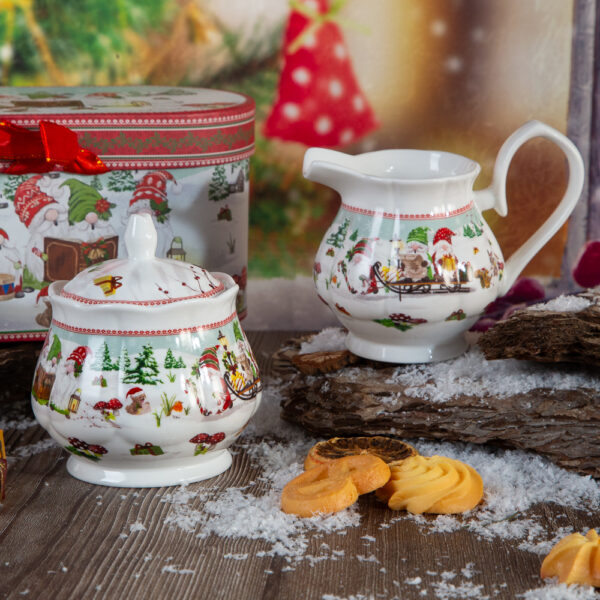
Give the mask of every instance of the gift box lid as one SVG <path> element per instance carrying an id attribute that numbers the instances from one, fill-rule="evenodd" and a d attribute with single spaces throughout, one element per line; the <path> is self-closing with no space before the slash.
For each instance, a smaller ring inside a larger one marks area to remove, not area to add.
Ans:
<path id="1" fill-rule="evenodd" d="M 166 168 L 182 168 L 234 162 L 249 157 L 254 147 L 254 101 L 243 94 L 219 90 L 199 88 L 148 86 L 108 87 L 0 87 L 0 112 L 2 119 L 29 129 L 37 129 L 41 120 L 55 122 L 77 132 L 79 145 L 99 156 L 110 169 Z"/>
<path id="2" fill-rule="evenodd" d="M 144 212 L 130 216 L 125 236 L 128 258 L 110 260 L 87 268 L 63 286 L 59 295 L 80 304 L 93 305 L 124 305 L 157 306 L 193 299 L 211 298 L 220 295 L 225 289 L 223 282 L 208 271 L 198 266 L 176 260 L 156 258 L 157 234 L 150 215 Z"/>

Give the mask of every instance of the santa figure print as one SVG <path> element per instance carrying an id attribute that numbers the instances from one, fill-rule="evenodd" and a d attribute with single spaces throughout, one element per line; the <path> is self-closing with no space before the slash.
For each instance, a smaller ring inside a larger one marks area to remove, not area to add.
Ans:
<path id="1" fill-rule="evenodd" d="M 44 253 L 44 238 L 67 238 L 69 230 L 67 202 L 69 197 L 69 188 L 61 188 L 58 174 L 35 175 L 19 185 L 15 192 L 14 207 L 17 215 L 22 223 L 27 227 L 29 234 L 29 239 L 26 244 L 23 260 L 25 266 L 33 277 L 40 283 L 44 281 L 44 265 L 47 258 Z"/>
<path id="2" fill-rule="evenodd" d="M 68 409 L 68 404 L 72 394 L 79 388 L 81 388 L 81 375 L 85 361 L 92 358 L 92 353 L 90 348 L 86 346 L 77 346 L 69 355 L 63 365 L 64 373 L 62 377 L 57 377 L 57 381 L 53 387 L 50 398 L 50 404 L 65 413 Z"/>
<path id="3" fill-rule="evenodd" d="M 4 229 L 0 228 L 0 275 L 8 275 L 12 280 L 14 284 L 14 289 L 15 293 L 20 294 L 22 290 L 22 266 L 20 254 L 16 247 L 11 243 L 9 235 Z"/>
<path id="4" fill-rule="evenodd" d="M 456 235 L 453 231 L 446 227 L 437 230 L 434 236 L 433 243 L 433 248 L 432 259 L 436 275 L 442 279 L 447 285 L 457 281 L 457 276 L 458 262 L 452 246 L 452 237 Z"/>
<path id="5" fill-rule="evenodd" d="M 126 216 L 125 225 L 131 214 L 145 212 L 151 215 L 157 232 L 158 241 L 157 246 L 157 257 L 165 257 L 171 245 L 174 235 L 169 220 L 170 209 L 168 199 L 168 192 L 175 194 L 180 193 L 181 187 L 170 172 L 163 170 L 158 170 L 145 173 L 138 182 L 130 200 Z M 126 255 L 124 248 L 120 250 L 120 255 Z"/>

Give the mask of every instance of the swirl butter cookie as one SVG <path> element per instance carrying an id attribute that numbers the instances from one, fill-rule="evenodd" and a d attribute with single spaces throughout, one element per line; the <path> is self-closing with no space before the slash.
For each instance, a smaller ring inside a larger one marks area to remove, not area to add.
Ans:
<path id="1" fill-rule="evenodd" d="M 391 464 L 391 477 L 388 483 L 376 492 L 379 499 L 387 503 L 390 508 L 396 510 L 406 510 L 414 514 L 430 513 L 439 514 L 451 514 L 469 511 L 481 501 L 483 494 L 483 483 L 479 474 L 470 466 L 457 460 L 439 456 L 425 457 L 419 455 L 408 458 L 396 464 Z"/>
<path id="2" fill-rule="evenodd" d="M 578 533 L 569 535 L 558 542 L 543 561 L 540 574 L 542 578 L 558 577 L 559 583 L 588 585 L 600 587 L 600 539 L 596 531 L 592 529 L 584 536 Z"/>

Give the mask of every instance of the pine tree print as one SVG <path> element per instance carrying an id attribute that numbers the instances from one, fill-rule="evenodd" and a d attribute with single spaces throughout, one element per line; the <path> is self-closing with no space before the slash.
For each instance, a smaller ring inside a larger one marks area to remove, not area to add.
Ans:
<path id="1" fill-rule="evenodd" d="M 326 243 L 338 248 L 342 248 L 346 236 L 350 221 L 346 218 L 343 223 L 340 224 L 337 231 L 333 233 L 326 239 Z"/>
<path id="2" fill-rule="evenodd" d="M 105 371 L 118 370 L 119 366 L 118 361 L 115 363 L 113 363 L 111 358 L 109 349 L 106 342 L 104 342 L 102 353 L 97 353 L 95 362 L 91 365 L 91 369 L 97 371 Z"/>
<path id="3" fill-rule="evenodd" d="M 135 189 L 136 185 L 132 171 L 112 171 L 109 176 L 108 183 L 108 189 L 115 192 L 132 191 Z"/>
<path id="4" fill-rule="evenodd" d="M 358 229 L 356 229 L 351 235 L 349 238 L 350 240 L 354 242 L 357 240 L 358 236 Z"/>
<path id="5" fill-rule="evenodd" d="M 474 238 L 476 235 L 472 228 L 469 224 L 465 224 L 463 228 L 463 235 L 468 238 Z"/>
<path id="6" fill-rule="evenodd" d="M 98 191 L 101 191 L 103 188 L 103 186 L 98 175 L 96 173 L 92 179 L 90 183 L 90 185 Z"/>
<path id="7" fill-rule="evenodd" d="M 178 369 L 182 368 L 186 368 L 186 366 L 182 356 L 180 356 L 178 360 L 176 362 L 174 366 L 174 368 Z"/>
<path id="8" fill-rule="evenodd" d="M 238 341 L 242 341 L 244 340 L 242 332 L 240 326 L 239 322 L 237 320 L 233 322 L 233 324 L 234 336 L 237 342 Z"/>
<path id="9" fill-rule="evenodd" d="M 16 190 L 20 184 L 27 180 L 29 176 L 27 175 L 9 175 L 7 178 L 3 188 L 3 194 L 5 198 L 14 203 L 14 198 Z"/>
<path id="10" fill-rule="evenodd" d="M 164 368 L 166 369 L 170 369 L 175 368 L 176 361 L 174 357 L 171 349 L 169 348 L 165 357 L 164 364 Z"/>
<path id="11" fill-rule="evenodd" d="M 127 350 L 127 348 L 123 348 L 123 350 L 118 362 L 124 371 L 130 370 L 131 366 L 131 360 Z"/>
<path id="12" fill-rule="evenodd" d="M 125 383 L 133 383 L 151 385 L 155 385 L 163 381 L 158 377 L 159 371 L 159 367 L 155 357 L 153 349 L 151 345 L 147 344 L 143 346 L 141 353 L 135 359 L 135 366 L 125 370 L 125 376 L 122 381 Z"/>
<path id="13" fill-rule="evenodd" d="M 223 165 L 218 165 L 214 168 L 208 192 L 208 197 L 210 201 L 221 201 L 229 196 L 229 184 L 226 177 L 225 166 Z"/>

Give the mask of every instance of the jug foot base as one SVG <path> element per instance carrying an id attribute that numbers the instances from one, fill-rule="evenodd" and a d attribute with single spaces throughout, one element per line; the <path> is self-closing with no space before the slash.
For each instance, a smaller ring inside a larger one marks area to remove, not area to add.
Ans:
<path id="1" fill-rule="evenodd" d="M 67 460 L 67 470 L 74 477 L 89 483 L 108 486 L 141 488 L 177 485 L 209 479 L 222 473 L 228 469 L 232 462 L 231 454 L 226 449 L 200 457 L 179 459 L 152 465 L 128 466 L 124 468 L 110 468 L 83 458 L 72 456 Z M 137 457 L 142 459 L 154 457 Z"/>
<path id="2" fill-rule="evenodd" d="M 385 362 L 396 363 L 426 363 L 446 360 L 457 356 L 465 352 L 469 346 L 463 334 L 443 344 L 427 346 L 405 345 L 378 343 L 361 338 L 350 332 L 346 339 L 346 347 L 353 353 L 364 358 Z"/>

